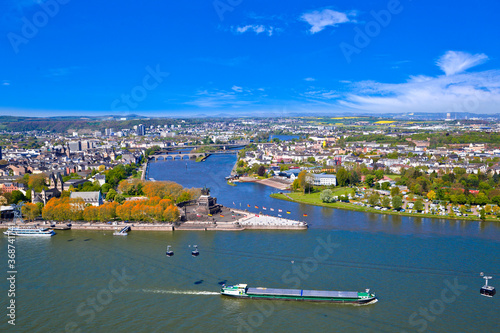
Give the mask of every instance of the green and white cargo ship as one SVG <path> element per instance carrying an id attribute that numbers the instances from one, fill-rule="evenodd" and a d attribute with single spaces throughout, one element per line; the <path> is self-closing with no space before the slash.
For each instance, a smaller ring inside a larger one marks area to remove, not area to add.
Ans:
<path id="1" fill-rule="evenodd" d="M 367 289 L 365 292 L 341 291 L 304 290 L 298 289 L 281 289 L 256 287 L 248 287 L 247 284 L 239 284 L 231 286 L 223 286 L 221 289 L 221 295 L 240 298 L 261 299 L 283 300 L 304 301 L 324 302 L 345 303 L 365 304 L 370 303 L 375 303 L 377 300 L 376 296 Z"/>

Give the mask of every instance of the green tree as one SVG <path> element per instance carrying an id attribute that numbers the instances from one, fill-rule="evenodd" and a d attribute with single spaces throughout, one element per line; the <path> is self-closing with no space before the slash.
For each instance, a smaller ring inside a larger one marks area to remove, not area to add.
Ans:
<path id="1" fill-rule="evenodd" d="M 342 187 L 345 186 L 348 180 L 349 176 L 349 174 L 346 169 L 342 167 L 342 168 L 339 169 L 336 175 L 336 177 L 338 185 Z"/>
<path id="2" fill-rule="evenodd" d="M 280 171 L 284 171 L 289 170 L 289 166 L 287 165 L 280 165 Z"/>
<path id="3" fill-rule="evenodd" d="M 260 177 L 264 176 L 266 169 L 262 164 L 261 166 L 259 166 L 257 173 Z"/>
<path id="4" fill-rule="evenodd" d="M 146 158 L 150 156 L 155 154 L 157 152 L 161 150 L 161 148 L 157 145 L 154 146 L 146 149 L 145 154 L 145 156 Z"/>
<path id="5" fill-rule="evenodd" d="M 351 170 L 353 171 L 349 172 L 349 182 L 351 185 L 358 184 L 360 182 L 360 178 L 358 172 L 355 171 L 355 170 Z"/>
<path id="6" fill-rule="evenodd" d="M 115 189 L 111 189 L 107 192 L 106 197 L 106 198 L 108 201 L 112 201 L 116 199 L 115 198 L 117 194 L 116 190 Z"/>
<path id="7" fill-rule="evenodd" d="M 110 184 L 106 183 L 102 185 L 101 189 L 103 193 L 108 193 L 111 188 L 112 188 Z"/>
<path id="8" fill-rule="evenodd" d="M 301 189 L 302 189 L 305 194 L 308 189 L 310 191 L 312 187 L 311 176 L 311 175 L 306 172 L 308 171 L 302 170 L 298 175 L 297 179 Z"/>
<path id="9" fill-rule="evenodd" d="M 379 197 L 378 193 L 375 193 L 371 194 L 368 198 L 368 203 L 373 206 L 378 204 L 379 202 Z"/>
<path id="10" fill-rule="evenodd" d="M 177 199 L 176 202 L 178 203 L 191 200 L 191 196 L 188 192 L 184 191 Z"/>
<path id="11" fill-rule="evenodd" d="M 370 187 L 372 187 L 373 186 L 375 177 L 372 175 L 366 175 L 365 180 L 366 185 Z"/>
<path id="12" fill-rule="evenodd" d="M 416 201 L 414 205 L 414 209 L 418 211 L 422 211 L 424 208 L 424 207 L 423 203 L 421 199 L 420 199 Z"/>
<path id="13" fill-rule="evenodd" d="M 121 194 L 117 194 L 115 197 L 115 201 L 121 204 L 125 201 L 125 197 Z"/>
<path id="14" fill-rule="evenodd" d="M 390 192 L 392 197 L 400 195 L 400 191 L 399 187 L 395 186 L 393 187 L 392 187 Z"/>
<path id="15" fill-rule="evenodd" d="M 392 201 L 388 198 L 390 197 L 384 196 L 381 201 L 381 203 L 383 207 L 390 208 L 391 202 Z"/>
<path id="16" fill-rule="evenodd" d="M 22 192 L 18 190 L 13 190 L 11 194 L 10 203 L 12 203 L 16 204 L 20 202 L 21 201 L 26 201 L 26 197 L 25 196 Z"/>
<path id="17" fill-rule="evenodd" d="M 320 194 L 320 198 L 323 202 L 328 203 L 332 202 L 334 201 L 333 196 L 333 192 L 329 189 L 324 189 Z"/>
<path id="18" fill-rule="evenodd" d="M 392 207 L 397 210 L 400 210 L 403 204 L 403 202 L 401 196 L 397 195 L 396 195 L 392 197 Z"/>

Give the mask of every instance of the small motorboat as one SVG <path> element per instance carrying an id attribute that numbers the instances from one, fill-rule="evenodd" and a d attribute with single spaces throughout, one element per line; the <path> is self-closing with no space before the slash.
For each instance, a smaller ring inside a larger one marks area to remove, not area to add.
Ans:
<path id="1" fill-rule="evenodd" d="M 171 246 L 169 244 L 167 247 L 166 256 L 169 257 L 173 256 L 174 254 L 174 253 L 171 249 L 170 251 Z"/>
<path id="2" fill-rule="evenodd" d="M 197 246 L 197 245 L 192 246 L 194 247 L 194 249 L 191 253 L 193 257 L 199 256 L 199 252 Z"/>
<path id="3" fill-rule="evenodd" d="M 493 278 L 490 276 L 484 276 L 484 274 L 482 271 L 480 274 L 485 280 L 485 284 L 480 290 L 480 294 L 486 297 L 493 297 L 496 293 L 495 287 L 488 285 L 488 281 Z"/>

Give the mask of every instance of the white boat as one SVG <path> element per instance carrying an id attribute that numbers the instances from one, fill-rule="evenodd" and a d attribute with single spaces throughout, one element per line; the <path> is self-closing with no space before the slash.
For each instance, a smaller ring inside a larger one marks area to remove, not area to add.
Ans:
<path id="1" fill-rule="evenodd" d="M 47 228 L 43 228 L 30 226 L 12 226 L 14 227 L 9 227 L 7 231 L 4 231 L 4 234 L 10 236 L 20 236 L 41 237 L 50 237 L 56 234 L 54 231 Z"/>

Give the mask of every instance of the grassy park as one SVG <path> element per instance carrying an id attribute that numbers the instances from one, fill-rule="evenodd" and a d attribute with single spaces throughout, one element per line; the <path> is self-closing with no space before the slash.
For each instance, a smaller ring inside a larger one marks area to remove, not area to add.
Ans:
<path id="1" fill-rule="evenodd" d="M 349 202 L 344 202 L 338 201 L 330 203 L 326 203 L 321 200 L 319 190 L 312 193 L 295 192 L 287 193 L 277 193 L 271 194 L 271 197 L 278 199 L 312 205 L 340 209 L 373 213 L 403 216 L 414 217 L 424 217 L 438 219 L 450 219 L 474 221 L 482 221 L 476 216 L 449 216 L 451 215 L 442 216 L 433 214 L 401 212 L 401 211 L 396 212 L 392 210 L 381 211 L 371 207 L 354 204 L 358 200 L 352 200 Z M 334 196 L 339 196 L 346 195 L 353 189 L 348 187 L 343 187 L 332 190 Z M 492 218 L 486 218 L 486 221 L 491 221 L 498 222 L 498 219 Z"/>

